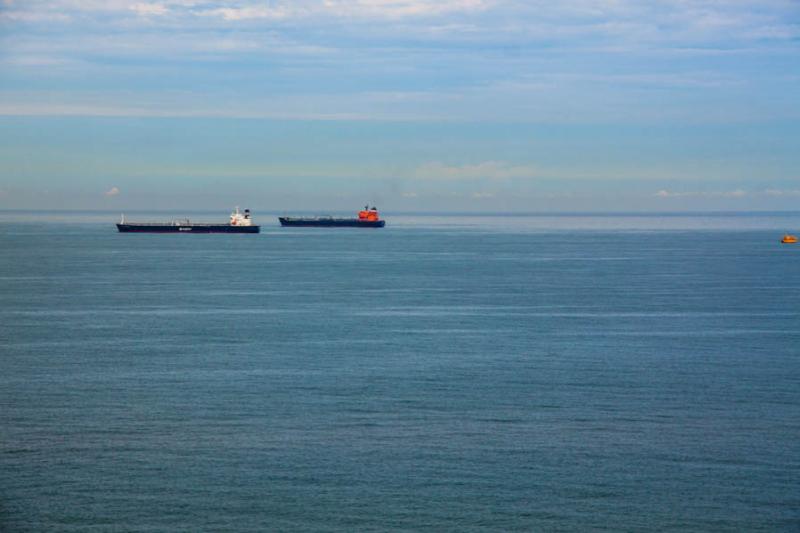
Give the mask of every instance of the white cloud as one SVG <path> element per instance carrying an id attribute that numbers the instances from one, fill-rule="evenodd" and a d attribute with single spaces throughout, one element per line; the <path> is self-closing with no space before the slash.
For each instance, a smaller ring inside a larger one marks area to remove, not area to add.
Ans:
<path id="1" fill-rule="evenodd" d="M 766 189 L 763 193 L 768 196 L 800 196 L 800 189 L 787 190 L 775 189 Z"/>
<path id="2" fill-rule="evenodd" d="M 120 194 L 120 191 L 118 187 L 115 186 L 110 189 L 103 194 L 107 197 L 111 197 L 116 196 Z"/>
<path id="3" fill-rule="evenodd" d="M 294 14 L 290 9 L 281 7 L 275 8 L 253 6 L 251 7 L 244 7 L 220 8 L 204 10 L 195 13 L 201 16 L 207 16 L 218 17 L 228 21 L 240 21 L 256 19 L 281 19 L 286 18 Z"/>
<path id="4" fill-rule="evenodd" d="M 11 65 L 23 67 L 36 67 L 75 66 L 81 64 L 81 62 L 73 59 L 63 57 L 31 54 L 18 54 L 17 56 L 7 59 L 4 63 Z"/>
<path id="5" fill-rule="evenodd" d="M 512 166 L 505 162 L 491 161 L 471 165 L 449 166 L 439 162 L 433 162 L 427 163 L 417 168 L 414 173 L 415 177 L 419 179 L 448 180 L 510 179 L 515 178 L 531 178 L 536 177 L 536 170 L 531 166 Z"/>
<path id="6" fill-rule="evenodd" d="M 408 17 L 437 16 L 454 12 L 465 12 L 486 8 L 487 2 L 483 0 L 338 0 L 322 0 L 324 1 L 274 2 L 267 6 L 256 3 L 242 4 L 232 7 L 221 7 L 192 10 L 195 15 L 221 18 L 227 21 L 270 20 L 293 18 L 327 17 L 372 18 L 394 19 Z"/>
<path id="7" fill-rule="evenodd" d="M 145 98 L 125 103 L 111 100 L 103 102 L 99 97 L 93 102 L 87 100 L 83 94 L 79 99 L 65 97 L 62 101 L 48 102 L 39 99 L 9 98 L 5 101 L 0 100 L 0 116 L 86 116 L 109 117 L 216 117 L 253 119 L 343 121 L 426 121 L 436 119 L 428 116 L 392 114 L 386 111 L 362 112 L 342 107 L 339 102 L 321 98 L 285 97 L 268 102 L 260 101 L 246 101 L 240 104 L 234 103 L 216 104 L 194 100 L 186 96 L 180 98 L 172 94 L 154 100 Z M 13 94 L 0 92 L 0 96 L 9 96 Z M 309 101 L 316 104 L 310 106 Z"/>
<path id="8" fill-rule="evenodd" d="M 42 12 L 32 11 L 25 11 L 21 10 L 15 11 L 11 10 L 5 11 L 0 10 L 0 21 L 5 20 L 13 22 L 36 23 L 45 23 L 60 22 L 65 23 L 71 20 L 71 17 L 63 13 Z"/>
<path id="9" fill-rule="evenodd" d="M 426 16 L 439 15 L 452 12 L 460 12 L 471 11 L 487 7 L 487 2 L 480 0 L 358 0 L 354 1 L 348 0 L 324 0 L 323 5 L 334 14 L 349 16 L 360 16 L 394 18 L 412 16 Z"/>
<path id="10" fill-rule="evenodd" d="M 45 21 L 3 25 L 11 32 L 0 58 L 0 70 L 46 71 L 57 65 L 66 77 L 50 77 L 49 87 L 64 87 L 67 98 L 77 91 L 59 80 L 85 78 L 128 94 L 105 104 L 74 106 L 64 98 L 44 98 L 33 112 L 46 115 L 48 107 L 72 108 L 66 114 L 137 114 L 361 117 L 401 119 L 543 122 L 675 121 L 718 122 L 793 118 L 797 80 L 778 79 L 780 61 L 758 61 L 765 66 L 757 78 L 750 69 L 735 69 L 733 61 L 675 60 L 662 54 L 714 54 L 797 53 L 797 42 L 776 43 L 774 36 L 791 36 L 800 27 L 789 18 L 791 0 L 756 0 L 680 2 L 629 0 L 294 0 L 212 2 L 201 0 L 18 0 L 0 15 L 12 18 L 64 16 L 74 22 L 62 25 Z M 159 87 L 180 89 L 193 96 L 207 95 L 202 106 L 177 102 L 175 107 L 130 103 L 152 97 Z M 222 61 L 230 61 L 225 84 L 216 83 L 213 74 Z M 1 107 L 20 109 L 24 103 L 0 94 Z M 634 51 L 637 55 L 619 62 L 608 55 Z M 747 94 L 773 94 L 751 106 Z M 759 28 L 773 36 L 765 41 L 752 32 Z M 681 89 L 676 99 L 658 89 Z M 473 170 L 462 168 L 439 174 L 468 174 Z M 149 83 L 130 86 L 131 75 Z"/>
<path id="11" fill-rule="evenodd" d="M 274 0 L 267 2 L 253 0 L 222 3 L 214 3 L 195 0 L 162 0 L 158 2 L 142 2 L 132 3 L 128 0 L 42 0 L 26 4 L 1 0 L 7 11 L 4 16 L 30 19 L 34 14 L 51 19 L 52 14 L 79 13 L 120 13 L 132 11 L 140 16 L 163 15 L 174 10 L 190 15 L 211 16 L 230 21 L 243 21 L 257 19 L 316 17 L 380 18 L 396 18 L 445 15 L 449 13 L 468 12 L 489 8 L 495 0 Z"/>
<path id="12" fill-rule="evenodd" d="M 85 14 L 108 13 L 128 14 L 133 12 L 140 16 L 183 15 L 186 25 L 199 15 L 231 21 L 319 18 L 376 19 L 438 18 L 487 12 L 493 15 L 480 22 L 446 21 L 445 28 L 456 22 L 454 27 L 469 28 L 469 35 L 481 35 L 491 40 L 509 36 L 556 41 L 593 38 L 592 46 L 619 47 L 619 51 L 651 50 L 661 45 L 684 48 L 698 45 L 704 49 L 715 41 L 794 41 L 800 33 L 800 26 L 794 22 L 794 3 L 790 0 L 741 0 L 725 2 L 717 0 L 668 1 L 638 0 L 473 0 L 269 0 L 238 0 L 234 2 L 212 2 L 200 0 L 166 0 L 133 2 L 129 0 L 29 0 L 25 2 L 10 2 L 2 0 L 5 4 L 0 17 L 20 20 L 38 17 L 44 20 L 53 16 L 83 18 Z M 402 28 L 403 32 L 427 33 L 443 26 L 439 22 Z M 440 34 L 447 38 L 463 38 L 463 31 L 447 31 Z M 721 47 L 730 50 L 730 42 Z M 578 47 L 587 43 L 572 43 Z"/>
<path id="13" fill-rule="evenodd" d="M 84 35 L 77 39 L 69 35 L 56 35 L 44 40 L 35 36 L 21 35 L 14 40 L 13 53 L 5 55 L 0 54 L 0 63 L 13 64 L 32 63 L 28 58 L 47 58 L 49 62 L 81 64 L 88 68 L 93 67 L 92 61 L 84 57 L 95 51 L 102 50 L 104 54 L 118 58 L 156 57 L 162 60 L 187 58 L 216 61 L 233 55 L 254 54 L 314 56 L 329 55 L 335 52 L 334 48 L 309 44 L 295 39 L 272 34 L 240 34 L 201 30 L 187 33 L 175 32 L 150 32 L 144 33 L 125 30 L 113 34 L 103 33 Z M 114 68 L 107 65 L 101 65 L 104 72 Z"/>
<path id="14" fill-rule="evenodd" d="M 135 12 L 140 16 L 160 16 L 165 15 L 168 11 L 166 7 L 162 4 L 154 3 L 138 3 L 130 6 L 130 9 Z"/>
<path id="15" fill-rule="evenodd" d="M 714 197 L 727 198 L 741 198 L 746 196 L 750 193 L 741 189 L 736 189 L 731 191 L 676 191 L 660 190 L 655 193 L 655 196 L 662 198 L 676 198 L 697 197 L 710 198 Z"/>

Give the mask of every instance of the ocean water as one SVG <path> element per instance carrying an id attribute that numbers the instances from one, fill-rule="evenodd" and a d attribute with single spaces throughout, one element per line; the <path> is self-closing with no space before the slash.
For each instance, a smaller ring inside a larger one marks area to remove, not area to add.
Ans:
<path id="1" fill-rule="evenodd" d="M 800 231 L 800 214 L 696 216 L 395 217 L 384 230 L 278 228 L 264 215 L 261 235 L 118 235 L 114 214 L 0 214 L 0 531 L 353 531 L 360 530 L 543 531 L 800 531 L 800 247 L 778 244 L 784 230 Z"/>

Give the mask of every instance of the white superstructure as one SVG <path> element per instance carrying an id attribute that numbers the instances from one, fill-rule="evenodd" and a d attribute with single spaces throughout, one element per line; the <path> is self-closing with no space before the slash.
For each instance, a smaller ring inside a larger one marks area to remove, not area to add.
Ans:
<path id="1" fill-rule="evenodd" d="M 233 212 L 230 217 L 230 225 L 235 226 L 251 226 L 253 225 L 249 209 L 245 209 L 243 213 L 240 213 L 238 205 Z"/>

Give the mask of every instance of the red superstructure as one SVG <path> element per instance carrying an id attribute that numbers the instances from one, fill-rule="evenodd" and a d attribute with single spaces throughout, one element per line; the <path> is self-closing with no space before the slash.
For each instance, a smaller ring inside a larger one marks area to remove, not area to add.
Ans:
<path id="1" fill-rule="evenodd" d="M 379 215 L 377 210 L 375 207 L 369 208 L 369 206 L 365 206 L 364 210 L 361 210 L 358 215 L 359 220 L 368 221 L 379 221 Z"/>

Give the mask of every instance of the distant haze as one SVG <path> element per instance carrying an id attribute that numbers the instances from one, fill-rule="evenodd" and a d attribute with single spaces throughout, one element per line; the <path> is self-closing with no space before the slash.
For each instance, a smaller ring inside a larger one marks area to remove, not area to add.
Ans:
<path id="1" fill-rule="evenodd" d="M 395 0 L 256 2 L 5 0 L 0 3 L 0 209 L 225 209 L 239 205 L 265 210 L 355 210 L 369 202 L 386 211 L 558 211 L 792 210 L 800 207 L 800 6 L 792 1 L 587 1 Z"/>

